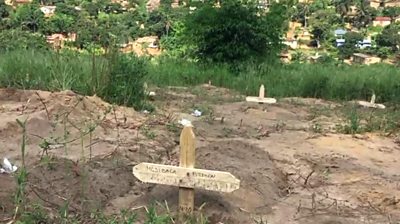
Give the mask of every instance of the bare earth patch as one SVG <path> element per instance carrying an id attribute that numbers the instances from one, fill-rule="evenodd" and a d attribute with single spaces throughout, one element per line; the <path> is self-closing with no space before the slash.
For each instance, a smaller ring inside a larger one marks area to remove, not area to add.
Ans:
<path id="1" fill-rule="evenodd" d="M 262 220 L 268 223 L 301 224 L 312 223 L 334 224 L 363 223 L 400 223 L 400 168 L 399 157 L 400 147 L 393 137 L 386 137 L 380 133 L 364 133 L 349 135 L 339 133 L 336 126 L 346 120 L 337 113 L 340 104 L 314 99 L 291 98 L 280 100 L 274 105 L 262 105 L 243 102 L 237 93 L 207 85 L 191 88 L 158 89 L 154 103 L 158 108 L 156 114 L 143 114 L 129 108 L 113 106 L 96 97 L 83 97 L 71 92 L 56 93 L 5 89 L 0 90 L 0 140 L 2 144 L 0 155 L 21 166 L 21 130 L 15 119 L 27 120 L 27 169 L 29 173 L 27 188 L 28 202 L 42 204 L 48 214 L 56 216 L 60 208 L 68 203 L 71 214 L 78 215 L 85 224 L 93 212 L 103 211 L 107 214 L 117 213 L 122 209 L 133 209 L 139 213 L 139 220 L 144 216 L 143 206 L 148 206 L 155 201 L 166 205 L 172 213 L 177 207 L 177 188 L 173 187 L 140 183 L 132 174 L 132 166 L 142 162 L 178 165 L 178 138 L 181 128 L 176 122 L 183 117 L 192 120 L 197 138 L 196 167 L 230 172 L 241 180 L 241 188 L 230 194 L 196 190 L 196 207 L 214 223 L 254 223 Z M 11 218 L 14 213 L 15 178 L 11 175 L 0 174 L 0 221 Z M 192 109 L 201 109 L 204 113 L 199 119 L 190 115 Z M 160 211 L 169 212 L 163 207 Z"/>

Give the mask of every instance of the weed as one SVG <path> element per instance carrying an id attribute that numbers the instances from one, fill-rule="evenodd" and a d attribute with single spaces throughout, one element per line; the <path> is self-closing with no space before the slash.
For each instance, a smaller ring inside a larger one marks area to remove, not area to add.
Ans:
<path id="1" fill-rule="evenodd" d="M 222 130 L 223 131 L 223 135 L 226 139 L 227 138 L 233 134 L 233 129 L 224 127 Z"/>
<path id="2" fill-rule="evenodd" d="M 147 214 L 146 215 L 147 219 L 145 223 L 143 224 L 166 224 L 171 223 L 171 217 L 170 217 L 167 215 L 158 215 L 156 209 L 155 205 L 151 205 L 147 210 Z"/>
<path id="3" fill-rule="evenodd" d="M 26 135 L 27 137 L 26 129 L 26 125 L 27 119 L 23 121 L 23 122 L 17 119 L 18 120 L 16 120 L 18 124 L 22 129 L 22 138 L 21 149 L 22 165 L 24 169 L 25 167 L 25 158 L 26 142 Z"/>
<path id="4" fill-rule="evenodd" d="M 143 127 L 142 125 L 141 130 L 143 134 L 144 135 L 149 139 L 154 139 L 156 137 L 156 133 L 154 131 L 150 130 L 150 127 L 146 125 L 144 126 Z"/>
<path id="5" fill-rule="evenodd" d="M 42 157 L 40 161 L 40 164 L 46 166 L 48 170 L 55 170 L 56 165 L 56 161 L 54 161 L 54 158 L 52 156 L 46 155 Z"/>
<path id="6" fill-rule="evenodd" d="M 350 134 L 358 134 L 364 131 L 361 125 L 361 122 L 360 115 L 357 110 L 357 109 L 353 104 L 350 109 L 345 107 L 344 112 L 343 112 L 346 118 L 346 123 L 344 124 L 340 124 L 336 125 L 336 129 L 339 133 Z"/>
<path id="7" fill-rule="evenodd" d="M 128 210 L 122 210 L 119 215 L 106 216 L 102 213 L 101 212 L 95 213 L 91 215 L 91 219 L 96 220 L 96 223 L 103 224 L 135 224 L 136 222 L 137 216 L 138 215 L 133 212 Z"/>
<path id="8" fill-rule="evenodd" d="M 166 124 L 166 127 L 168 131 L 175 133 L 180 133 L 181 129 L 177 124 L 178 123 L 172 122 L 170 122 Z"/>
<path id="9" fill-rule="evenodd" d="M 16 120 L 18 124 L 22 129 L 22 137 L 21 148 L 22 166 L 19 170 L 16 176 L 17 180 L 17 189 L 15 195 L 15 199 L 14 197 L 16 207 L 15 211 L 15 215 L 16 217 L 19 213 L 23 213 L 25 210 L 25 201 L 26 203 L 25 193 L 27 181 L 28 173 L 26 167 L 25 161 L 26 141 L 26 125 L 27 119 L 23 121 L 23 122 L 17 119 L 18 120 Z"/>
<path id="10" fill-rule="evenodd" d="M 20 219 L 17 223 L 25 224 L 34 223 L 47 223 L 48 219 L 48 217 L 46 212 L 40 204 L 33 204 L 22 214 L 21 215 Z"/>
<path id="11" fill-rule="evenodd" d="M 322 125 L 319 123 L 314 123 L 312 126 L 312 131 L 315 133 L 322 133 Z"/>

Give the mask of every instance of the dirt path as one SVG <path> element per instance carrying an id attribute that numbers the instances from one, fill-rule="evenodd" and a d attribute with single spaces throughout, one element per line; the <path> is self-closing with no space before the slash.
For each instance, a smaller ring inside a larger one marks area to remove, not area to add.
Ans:
<path id="1" fill-rule="evenodd" d="M 0 155 L 8 158 L 20 166 L 21 129 L 14 119 L 27 120 L 27 159 L 29 175 L 28 187 L 29 201 L 40 201 L 48 213 L 56 214 L 67 201 L 72 214 L 89 214 L 97 209 L 111 214 L 123 209 L 135 208 L 139 213 L 139 218 L 143 216 L 141 206 L 147 206 L 153 201 L 157 201 L 174 211 L 177 205 L 177 188 L 140 183 L 131 173 L 132 166 L 142 161 L 176 165 L 178 160 L 178 139 L 180 127 L 176 122 L 183 117 L 193 121 L 197 138 L 196 167 L 230 172 L 241 180 L 241 189 L 229 194 L 196 190 L 196 205 L 209 219 L 211 223 L 253 223 L 260 222 L 292 224 L 319 223 L 325 224 L 354 223 L 400 223 L 400 179 L 399 146 L 394 139 L 375 134 L 348 135 L 337 133 L 335 126 L 344 120 L 334 112 L 341 105 L 320 100 L 292 98 L 280 100 L 278 104 L 271 106 L 239 102 L 241 97 L 227 90 L 208 86 L 201 86 L 193 89 L 176 88 L 156 90 L 158 94 L 154 102 L 159 109 L 156 115 L 143 114 L 128 108 L 112 106 L 95 97 L 81 97 L 71 92 L 56 93 L 9 90 L 0 90 L 0 102 L 2 106 L 0 124 L 0 139 L 4 147 L 0 148 Z M 16 186 L 11 175 L 0 175 L 1 186 L 0 193 L 0 220 L 11 217 L 14 210 L 12 196 Z M 190 115 L 192 109 L 201 109 L 204 113 L 199 119 Z"/>

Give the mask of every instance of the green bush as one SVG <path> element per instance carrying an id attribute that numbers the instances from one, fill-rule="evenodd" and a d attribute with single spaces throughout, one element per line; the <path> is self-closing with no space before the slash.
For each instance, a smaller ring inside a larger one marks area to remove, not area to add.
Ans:
<path id="1" fill-rule="evenodd" d="M 104 87 L 100 92 L 100 96 L 107 101 L 121 105 L 129 106 L 133 106 L 137 108 L 140 108 L 144 106 L 145 93 L 143 88 L 144 84 L 144 80 L 147 74 L 147 67 L 145 59 L 139 58 L 135 55 L 113 54 L 109 59 L 109 66 L 110 70 L 108 76 L 104 81 L 103 86 Z"/>
<path id="2" fill-rule="evenodd" d="M 252 59 L 257 59 L 269 56 L 275 56 L 282 47 L 280 39 L 285 27 L 286 15 L 286 8 L 281 4 L 273 4 L 267 13 L 257 7 L 256 1 L 247 1 L 229 0 L 221 2 L 221 7 L 219 8 L 210 4 L 206 4 L 198 9 L 193 13 L 189 15 L 186 21 L 186 26 L 185 33 L 188 44 L 195 46 L 194 57 L 206 62 L 229 63 L 233 64 L 238 63 Z"/>
<path id="3" fill-rule="evenodd" d="M 36 33 L 32 33 L 18 29 L 14 29 L 9 30 L 4 30 L 0 32 L 0 52 L 16 50 L 17 49 L 46 49 L 49 47 L 45 40 L 44 36 L 41 35 Z"/>
<path id="4" fill-rule="evenodd" d="M 97 94 L 109 102 L 123 105 L 139 107 L 143 106 L 145 97 L 143 89 L 143 85 L 144 79 L 147 74 L 147 67 L 145 59 L 140 59 L 132 55 L 113 54 L 108 56 L 101 56 L 81 54 L 75 52 L 65 51 L 57 53 L 51 51 L 35 50 L 16 50 L 0 54 L 0 87 L 11 87 L 23 89 L 38 89 L 52 91 L 71 90 L 84 95 L 90 95 Z"/>

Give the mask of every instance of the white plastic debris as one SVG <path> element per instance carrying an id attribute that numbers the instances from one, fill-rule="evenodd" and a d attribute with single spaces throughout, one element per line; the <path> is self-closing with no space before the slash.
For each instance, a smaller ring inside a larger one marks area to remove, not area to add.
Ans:
<path id="1" fill-rule="evenodd" d="M 152 91 L 151 91 L 147 94 L 150 96 L 156 96 L 156 93 Z"/>
<path id="2" fill-rule="evenodd" d="M 149 114 L 150 112 L 147 110 L 146 110 L 141 111 L 145 114 Z"/>
<path id="3" fill-rule="evenodd" d="M 196 111 L 195 109 L 191 115 L 195 116 L 196 117 L 200 117 L 202 114 L 202 112 L 196 109 Z"/>
<path id="4" fill-rule="evenodd" d="M 16 166 L 12 165 L 10 161 L 6 158 L 4 158 L 3 161 L 2 168 L 0 168 L 0 173 L 13 173 L 19 168 Z"/>
<path id="5" fill-rule="evenodd" d="M 192 125 L 191 121 L 190 121 L 186 119 L 181 119 L 183 120 L 179 121 L 180 124 L 184 126 L 192 126 Z"/>

